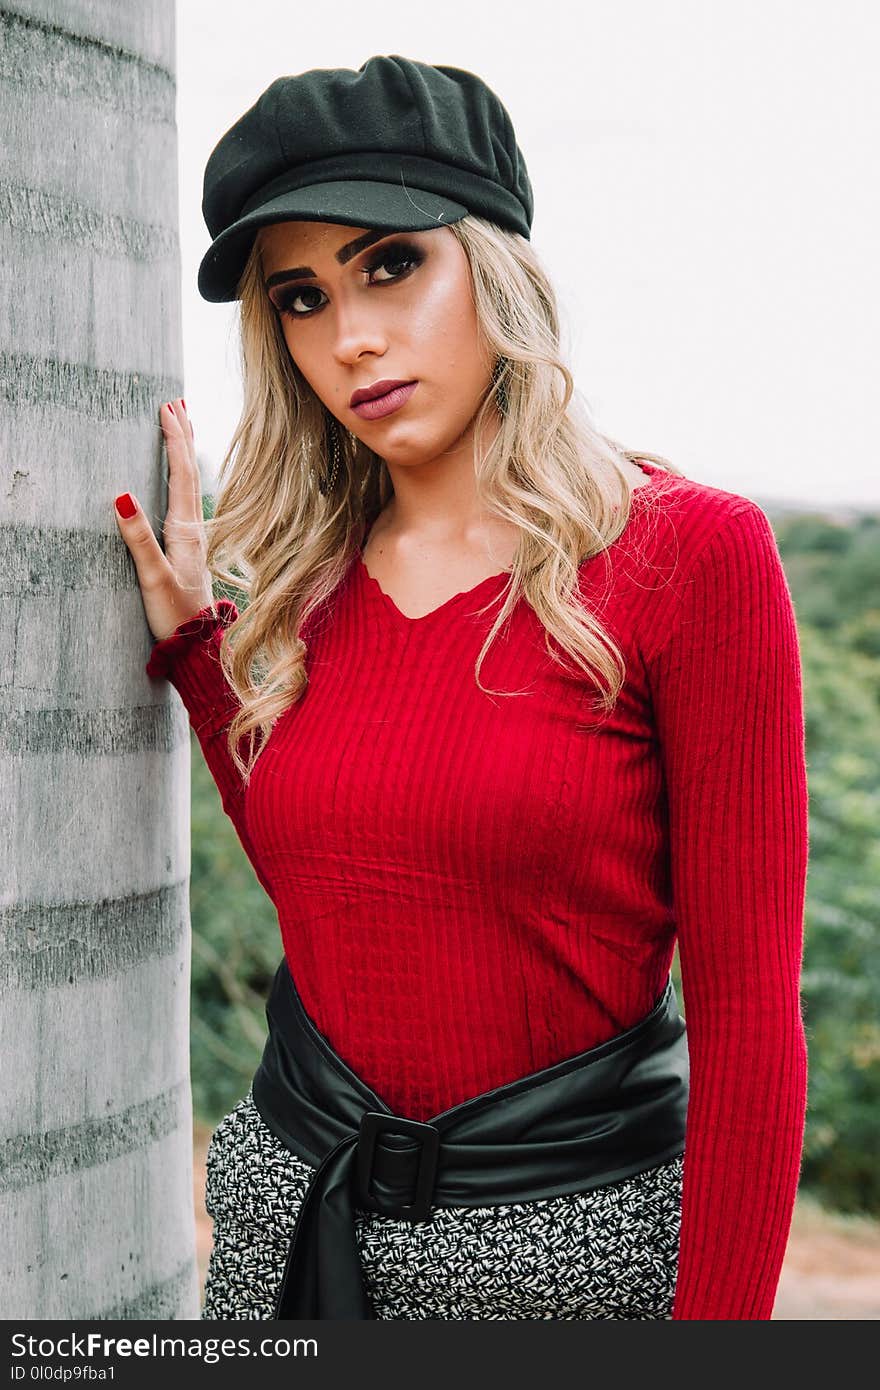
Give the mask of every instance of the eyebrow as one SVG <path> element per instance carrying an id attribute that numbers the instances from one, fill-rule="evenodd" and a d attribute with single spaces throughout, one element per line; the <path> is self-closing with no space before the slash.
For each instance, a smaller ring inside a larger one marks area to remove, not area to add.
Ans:
<path id="1" fill-rule="evenodd" d="M 335 254 L 337 260 L 342 266 L 360 252 L 376 242 L 394 234 L 393 232 L 372 230 L 340 248 Z M 265 289 L 268 290 L 277 285 L 293 279 L 306 278 L 317 278 L 314 270 L 306 265 L 274 273 L 265 280 Z"/>

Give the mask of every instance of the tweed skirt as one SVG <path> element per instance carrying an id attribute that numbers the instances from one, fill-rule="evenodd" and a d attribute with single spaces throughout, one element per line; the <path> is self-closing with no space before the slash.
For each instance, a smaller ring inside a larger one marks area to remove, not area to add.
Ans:
<path id="1" fill-rule="evenodd" d="M 391 1320 L 516 1320 L 670 1319 L 677 1275 L 683 1155 L 627 1179 L 586 1192 L 526 1202 L 480 1207 L 432 1207 L 429 1221 L 412 1222 L 371 1211 L 354 1210 L 357 1242 L 367 1290 L 377 1318 Z M 214 1223 L 202 1319 L 271 1320 L 297 1213 L 315 1169 L 283 1145 L 262 1120 L 249 1090 L 213 1131 L 207 1154 L 206 1208 Z"/>

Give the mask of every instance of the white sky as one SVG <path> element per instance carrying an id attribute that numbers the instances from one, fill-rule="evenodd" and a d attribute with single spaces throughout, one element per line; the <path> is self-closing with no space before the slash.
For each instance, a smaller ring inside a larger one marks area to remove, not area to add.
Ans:
<path id="1" fill-rule="evenodd" d="M 276 77 L 318 67 L 358 68 L 373 54 L 387 53 L 474 70 L 498 93 L 511 115 L 536 195 L 532 242 L 557 288 L 574 376 L 600 427 L 629 447 L 664 453 L 693 479 L 763 501 L 880 506 L 877 402 L 880 197 L 875 133 L 880 127 L 880 7 L 875 0 L 510 0 L 390 0 L 302 5 L 270 0 L 180 0 L 177 7 L 179 167 L 185 390 L 206 483 L 229 443 L 241 406 L 233 307 L 205 303 L 196 290 L 197 267 L 210 241 L 200 211 L 206 159 L 221 136 Z"/>

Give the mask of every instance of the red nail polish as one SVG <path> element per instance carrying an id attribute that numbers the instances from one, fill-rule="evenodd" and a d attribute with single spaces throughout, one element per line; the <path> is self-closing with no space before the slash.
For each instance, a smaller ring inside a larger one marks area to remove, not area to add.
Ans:
<path id="1" fill-rule="evenodd" d="M 129 519 L 136 514 L 137 508 L 135 501 L 130 494 L 127 492 L 118 496 L 115 500 L 115 505 L 118 512 L 124 519 Z"/>
<path id="2" fill-rule="evenodd" d="M 172 405 L 170 401 L 167 404 L 168 408 L 171 412 L 173 414 L 175 413 Z"/>
<path id="3" fill-rule="evenodd" d="M 186 412 L 186 404 L 185 399 L 181 398 L 181 402 L 184 409 Z"/>

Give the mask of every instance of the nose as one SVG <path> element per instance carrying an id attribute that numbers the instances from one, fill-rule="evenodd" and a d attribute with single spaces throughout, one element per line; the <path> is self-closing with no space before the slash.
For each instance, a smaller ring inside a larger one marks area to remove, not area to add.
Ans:
<path id="1" fill-rule="evenodd" d="M 333 350 L 337 360 L 344 365 L 354 364 L 365 355 L 383 356 L 387 350 L 388 338 L 375 304 L 366 302 L 366 297 L 348 295 L 337 299 L 336 308 L 335 334 Z"/>

